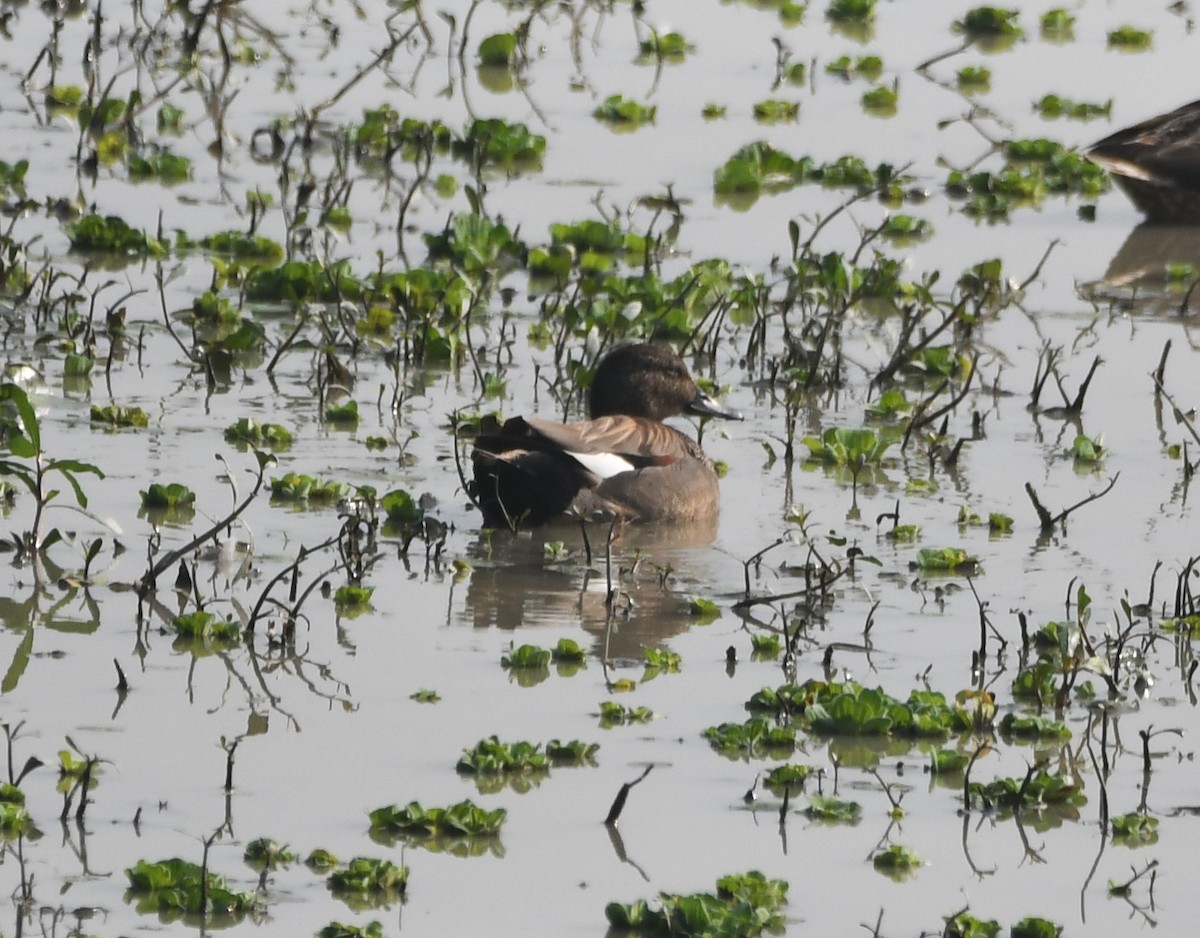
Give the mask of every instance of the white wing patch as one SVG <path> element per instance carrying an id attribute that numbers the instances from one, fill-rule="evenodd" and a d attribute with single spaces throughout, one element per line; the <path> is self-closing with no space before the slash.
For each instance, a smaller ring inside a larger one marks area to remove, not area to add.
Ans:
<path id="1" fill-rule="evenodd" d="M 618 454 L 609 452 L 595 453 L 583 453 L 568 450 L 564 451 L 586 469 L 603 480 L 610 478 L 619 474 L 635 470 L 635 466 L 625 458 Z"/>

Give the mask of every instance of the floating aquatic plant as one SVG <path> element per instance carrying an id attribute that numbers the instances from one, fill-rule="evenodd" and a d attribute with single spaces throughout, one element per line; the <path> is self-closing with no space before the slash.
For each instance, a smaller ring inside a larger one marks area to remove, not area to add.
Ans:
<path id="1" fill-rule="evenodd" d="M 836 22 L 867 23 L 874 19 L 875 11 L 875 0 L 830 0 L 826 13 L 827 18 Z"/>
<path id="2" fill-rule="evenodd" d="M 862 806 L 857 802 L 844 800 L 839 798 L 817 795 L 813 795 L 803 812 L 809 819 L 826 823 L 856 824 L 862 819 Z"/>
<path id="3" fill-rule="evenodd" d="M 335 922 L 331 922 L 316 932 L 317 938 L 383 938 L 383 925 L 376 920 L 360 926 Z"/>
<path id="4" fill-rule="evenodd" d="M 1156 843 L 1158 838 L 1159 819 L 1140 812 L 1130 812 L 1132 813 L 1111 817 L 1111 824 L 1113 841 L 1128 846 L 1142 846 Z"/>
<path id="5" fill-rule="evenodd" d="M 917 853 L 911 849 L 894 843 L 872 855 L 872 864 L 876 870 L 898 878 L 904 878 L 910 875 L 922 866 L 923 862 Z"/>
<path id="6" fill-rule="evenodd" d="M 1063 117 L 1078 120 L 1088 120 L 1101 117 L 1110 117 L 1112 109 L 1112 98 L 1103 103 L 1080 102 L 1054 94 L 1046 94 L 1034 104 L 1035 108 L 1043 118 L 1052 119 Z"/>
<path id="7" fill-rule="evenodd" d="M 473 775 L 496 775 L 544 773 L 550 768 L 550 762 L 541 745 L 523 741 L 510 743 L 502 742 L 495 735 L 478 742 L 473 748 L 465 749 L 455 768 L 460 774 Z"/>
<path id="8" fill-rule="evenodd" d="M 72 248 L 77 251 L 130 256 L 163 256 L 166 252 L 166 245 L 149 237 L 142 231 L 134 229 L 118 216 L 103 216 L 91 213 L 68 227 L 68 233 Z"/>
<path id="9" fill-rule="evenodd" d="M 628 127 L 635 127 L 654 122 L 657 111 L 657 106 L 647 105 L 620 95 L 612 95 L 604 100 L 593 112 L 593 116 L 598 120 L 611 124 Z"/>
<path id="10" fill-rule="evenodd" d="M 372 832 L 428 837 L 462 836 L 467 837 L 490 837 L 499 834 L 508 814 L 504 808 L 487 810 L 476 805 L 468 799 L 444 808 L 426 808 L 414 800 L 402 808 L 392 805 L 369 812 Z"/>
<path id="11" fill-rule="evenodd" d="M 639 51 L 643 57 L 651 57 L 677 61 L 682 60 L 687 53 L 694 51 L 695 47 L 680 33 L 672 31 L 661 33 L 654 31 L 649 38 L 643 39 L 639 42 Z"/>
<path id="12" fill-rule="evenodd" d="M 701 734 L 717 752 L 726 757 L 735 759 L 785 757 L 791 753 L 795 746 L 796 728 L 787 726 L 776 726 L 764 717 L 753 717 L 742 723 L 723 723 L 707 729 Z"/>
<path id="13" fill-rule="evenodd" d="M 177 634 L 186 639 L 224 643 L 233 643 L 240 640 L 242 632 L 241 624 L 223 618 L 205 610 L 198 610 L 192 612 L 179 614 L 172 622 L 172 627 Z"/>
<path id="14" fill-rule="evenodd" d="M 275 450 L 285 449 L 291 446 L 293 439 L 292 433 L 280 424 L 270 423 L 260 424 L 251 418 L 241 418 L 224 430 L 224 437 L 227 442 L 269 447 Z"/>
<path id="15" fill-rule="evenodd" d="M 949 547 L 945 548 L 921 548 L 914 564 L 915 568 L 927 573 L 932 572 L 959 573 L 972 576 L 979 568 L 979 559 L 971 555 L 963 548 Z"/>
<path id="16" fill-rule="evenodd" d="M 478 48 L 479 59 L 481 64 L 488 67 L 505 68 L 512 67 L 516 62 L 516 54 L 518 46 L 517 36 L 513 33 L 501 33 L 489 36 L 481 41 Z"/>
<path id="17" fill-rule="evenodd" d="M 1073 30 L 1076 20 L 1075 16 L 1068 10 L 1063 8 L 1054 8 L 1042 14 L 1040 21 L 1040 27 L 1042 38 L 1053 42 L 1065 42 L 1073 39 Z"/>
<path id="18" fill-rule="evenodd" d="M 1012 39 L 1019 37 L 1024 33 L 1018 22 L 1020 11 L 987 6 L 970 9 L 960 21 L 956 21 L 954 25 L 957 30 L 969 36 L 977 38 L 1002 37 Z"/>
<path id="19" fill-rule="evenodd" d="M 613 929 L 643 934 L 686 935 L 695 938 L 716 938 L 728 935 L 753 936 L 782 929 L 784 922 L 782 908 L 787 902 L 788 884 L 781 880 L 770 880 L 756 870 L 745 874 L 726 876 L 717 881 L 715 893 L 684 895 L 660 893 L 658 897 L 659 908 L 652 910 L 643 899 L 630 904 L 611 902 L 605 908 L 606 919 Z"/>
<path id="20" fill-rule="evenodd" d="M 143 860 L 125 871 L 130 885 L 130 894 L 135 900 L 138 911 L 164 913 L 181 912 L 194 914 L 202 912 L 239 916 L 252 912 L 257 906 L 257 897 L 252 893 L 244 893 L 231 890 L 223 877 L 211 872 L 205 873 L 197 864 L 178 858 L 153 863 Z"/>
<path id="21" fill-rule="evenodd" d="M 1107 42 L 1110 47 L 1130 52 L 1138 52 L 1150 49 L 1153 44 L 1153 31 L 1140 29 L 1129 25 L 1123 25 L 1113 30 L 1110 30 L 1107 35 Z"/>
<path id="22" fill-rule="evenodd" d="M 992 74 L 990 69 L 985 66 L 964 66 L 956 72 L 956 83 L 960 89 L 970 94 L 989 92 Z"/>
<path id="23" fill-rule="evenodd" d="M 544 668 L 550 663 L 552 656 L 552 651 L 529 644 L 522 644 L 501 657 L 501 663 L 505 668 L 526 669 L 539 669 Z"/>
<path id="24" fill-rule="evenodd" d="M 331 890 L 338 898 L 357 900 L 354 904 L 359 907 L 391 904 L 406 893 L 410 869 L 406 866 L 398 866 L 385 859 L 362 857 L 357 857 L 349 861 L 345 868 L 336 870 L 327 878 Z"/>
<path id="25" fill-rule="evenodd" d="M 140 492 L 143 507 L 148 508 L 174 509 L 180 507 L 193 505 L 195 501 L 195 493 L 187 486 L 181 483 L 151 483 L 146 490 Z"/>
<path id="26" fill-rule="evenodd" d="M 246 864 L 259 871 L 268 870 L 277 870 L 286 867 L 297 861 L 296 854 L 286 847 L 269 838 L 257 838 L 246 845 L 243 854 L 243 860 Z"/>
<path id="27" fill-rule="evenodd" d="M 896 88 L 880 85 L 863 92 L 861 99 L 864 109 L 871 113 L 883 116 L 891 116 L 897 111 L 899 93 Z"/>
<path id="28" fill-rule="evenodd" d="M 1028 917 L 1013 924 L 1010 929 L 1009 938 L 1059 938 L 1063 932 L 1063 927 L 1045 919 L 1034 917 Z"/>
<path id="29" fill-rule="evenodd" d="M 148 157 L 130 156 L 128 160 L 128 168 L 131 180 L 138 181 L 154 180 L 167 184 L 177 184 L 190 180 L 192 173 L 192 164 L 188 157 L 164 151 L 152 154 Z"/>
<path id="30" fill-rule="evenodd" d="M 29 165 L 28 160 L 20 160 L 13 164 L 0 160 L 0 192 L 8 190 L 22 190 L 24 186 L 24 179 Z"/>
<path id="31" fill-rule="evenodd" d="M 798 117 L 800 106 L 798 102 L 775 99 L 767 99 L 753 104 L 752 113 L 755 120 L 764 123 L 778 123 L 795 121 Z"/>
<path id="32" fill-rule="evenodd" d="M 605 728 L 631 724 L 644 724 L 650 722 L 654 717 L 653 711 L 643 706 L 630 707 L 611 701 L 602 701 L 599 706 L 600 725 Z"/>
<path id="33" fill-rule="evenodd" d="M 1001 930 L 999 923 L 994 920 L 982 920 L 975 917 L 965 910 L 943 919 L 945 926 L 942 938 L 998 938 Z"/>
<path id="34" fill-rule="evenodd" d="M 764 785 L 769 789 L 781 794 L 784 790 L 799 789 L 803 788 L 808 778 L 815 771 L 810 766 L 797 763 L 786 763 L 770 769 L 763 778 Z"/>

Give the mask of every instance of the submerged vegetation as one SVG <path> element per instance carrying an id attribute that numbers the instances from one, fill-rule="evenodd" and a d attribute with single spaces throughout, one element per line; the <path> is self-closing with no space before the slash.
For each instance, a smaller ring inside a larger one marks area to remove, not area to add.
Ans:
<path id="1" fill-rule="evenodd" d="M 578 888 L 602 862 L 638 867 L 616 826 L 679 863 L 649 862 L 655 886 L 711 884 L 715 865 L 752 850 L 765 871 L 720 877 L 713 892 L 673 893 L 603 908 L 614 934 L 771 935 L 810 917 L 856 927 L 818 893 L 827 876 L 855 895 L 892 876 L 913 900 L 880 909 L 871 933 L 999 934 L 998 920 L 929 905 L 922 857 L 934 836 L 952 837 L 965 859 L 937 870 L 1003 902 L 1013 935 L 1056 935 L 1063 927 L 1029 913 L 1008 857 L 986 870 L 970 853 L 979 839 L 1009 834 L 1061 881 L 1060 828 L 1094 843 L 1082 895 L 1123 898 L 1135 919 L 1168 924 L 1189 868 L 1168 835 L 1192 807 L 1166 803 L 1158 777 L 1190 765 L 1200 616 L 1189 492 L 1200 436 L 1185 402 L 1196 394 L 1169 343 L 1191 322 L 1200 258 L 1190 248 L 1093 283 L 1097 222 L 1122 204 L 1079 142 L 1134 106 L 1129 88 L 1068 84 L 1113 50 L 1113 73 L 1152 48 L 1193 60 L 1196 43 L 1176 12 L 1117 5 L 1146 23 L 1114 28 L 1091 2 L 1068 11 L 875 3 L 698 2 L 669 30 L 655 4 L 381 4 L 290 10 L 237 0 L 218 4 L 12 4 L 0 11 L 0 45 L 17 83 L 0 102 L 9 129 L 0 158 L 0 313 L 6 360 L 0 391 L 0 549 L 12 562 L 0 593 L 8 773 L 0 786 L 0 831 L 20 933 L 63 931 L 66 918 L 102 911 L 115 930 L 271 923 L 312 932 L 317 902 L 344 904 L 318 935 L 384 935 L 405 902 L 437 931 L 469 933 L 496 910 L 460 901 L 463 876 L 513 903 L 486 927 L 505 929 L 534 907 L 549 932 L 593 927 L 606 898 Z M 725 510 L 717 532 L 633 532 L 585 516 L 550 531 L 481 531 L 468 486 L 471 441 L 503 412 L 557 420 L 581 415 L 598 356 L 620 341 L 672 342 L 706 390 L 734 399 L 751 419 L 734 428 L 692 423 L 722 480 Z M 1019 86 L 1007 56 L 1074 56 L 1060 89 Z M 340 860 L 310 841 L 325 824 L 393 853 Z M 788 833 L 820 826 L 819 875 L 789 853 Z M 478 797 L 432 808 L 414 799 L 457 786 Z M 267 817 L 309 856 L 258 835 Z M 805 907 L 788 912 L 788 879 L 805 875 Z M 89 867 L 88 838 L 103 839 L 105 873 Z M 604 839 L 586 836 L 616 789 Z M 1163 848 L 1133 868 L 1110 854 Z M 922 828 L 901 825 L 920 798 Z M 1076 896 L 1048 911 L 1075 917 Z"/>

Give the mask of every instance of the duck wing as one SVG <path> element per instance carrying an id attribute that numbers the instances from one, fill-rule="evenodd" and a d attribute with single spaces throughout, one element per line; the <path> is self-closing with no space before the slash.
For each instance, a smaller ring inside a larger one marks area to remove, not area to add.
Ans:
<path id="1" fill-rule="evenodd" d="M 626 459 L 633 470 L 657 465 L 668 465 L 682 458 L 695 455 L 699 448 L 676 429 L 658 421 L 626 416 L 609 416 L 563 424 L 524 416 L 526 426 L 548 444 L 573 456 L 599 456 L 607 453 Z"/>
<path id="2" fill-rule="evenodd" d="M 1163 115 L 1157 116 L 1117 132 L 1099 141 L 1089 149 L 1087 156 L 1114 173 L 1146 181 L 1166 181 L 1193 188 L 1200 188 L 1200 101 L 1196 101 Z"/>

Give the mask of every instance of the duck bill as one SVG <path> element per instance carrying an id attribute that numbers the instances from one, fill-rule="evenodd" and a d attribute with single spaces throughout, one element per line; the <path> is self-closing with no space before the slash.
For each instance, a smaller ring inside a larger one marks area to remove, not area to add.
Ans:
<path id="1" fill-rule="evenodd" d="M 734 420 L 744 420 L 744 416 L 739 412 L 723 405 L 713 397 L 699 389 L 696 395 L 687 406 L 686 412 L 707 417 L 717 417 Z"/>

